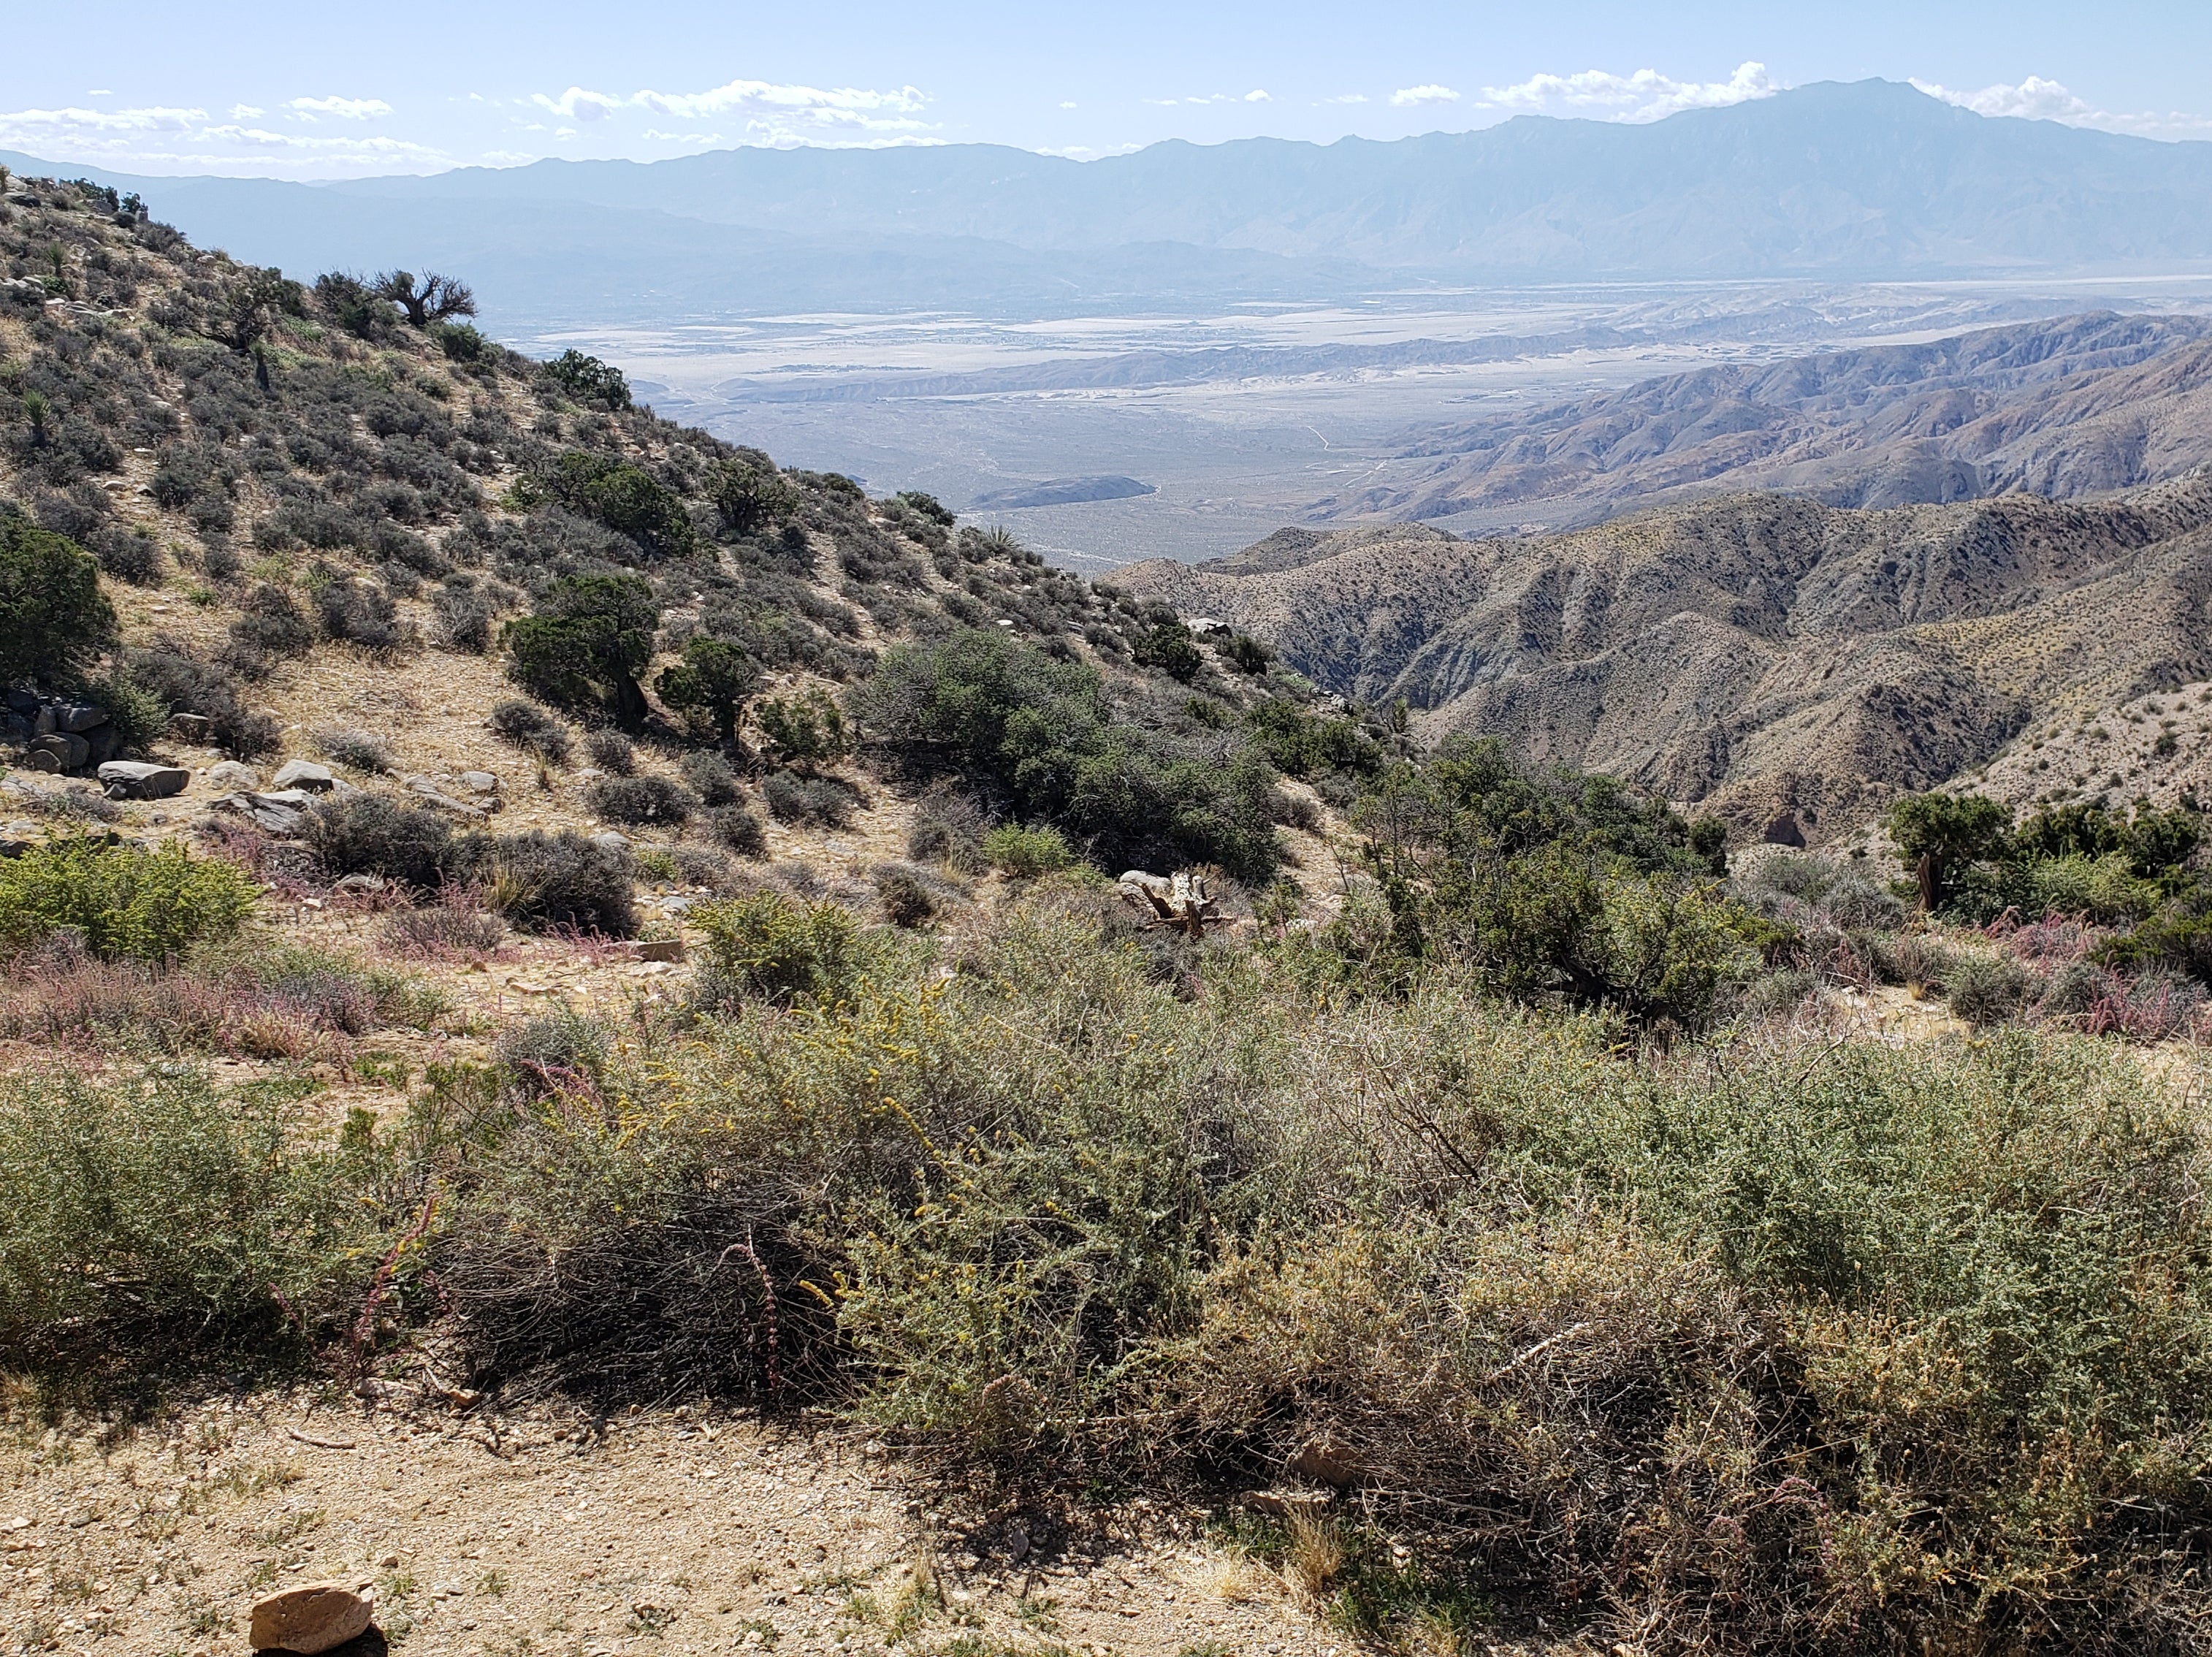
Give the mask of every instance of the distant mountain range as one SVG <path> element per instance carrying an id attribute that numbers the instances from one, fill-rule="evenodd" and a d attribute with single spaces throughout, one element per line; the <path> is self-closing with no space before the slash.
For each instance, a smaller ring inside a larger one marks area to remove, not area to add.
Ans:
<path id="1" fill-rule="evenodd" d="M 1869 512 L 1765 493 L 1643 511 L 1570 533 L 1474 541 L 1417 524 L 1280 532 L 1240 554 L 1195 566 L 1157 560 L 1127 566 L 1114 581 L 1138 597 L 1226 621 L 1272 643 L 1287 664 L 1328 689 L 1376 704 L 1406 697 L 1426 738 L 1460 729 L 1505 736 L 1519 752 L 1603 771 L 1723 813 L 1753 832 L 1782 808 L 1805 813 L 1817 832 L 1864 819 L 1898 791 L 1928 788 L 1988 761 L 2033 721 L 2092 712 L 2212 676 L 2212 479 L 2201 475 L 2091 503 L 2059 503 L 2022 494 L 1978 503 Z M 2106 784 L 2067 770 L 2050 777 L 2061 795 Z"/>
<path id="2" fill-rule="evenodd" d="M 1475 132 L 1320 145 L 1263 138 L 1203 147 L 1176 141 L 1087 164 L 983 144 L 865 150 L 739 149 L 653 163 L 562 161 L 313 186 L 253 180 L 131 178 L 0 154 L 19 171 L 89 176 L 132 189 L 198 241 L 295 271 L 396 263 L 460 270 L 521 317 L 609 321 L 805 306 L 1039 309 L 1323 295 L 1389 279 L 1498 283 L 1810 277 L 1832 279 L 2154 270 L 2212 265 L 2212 143 L 2162 143 L 2021 119 L 1983 118 L 1894 83 L 1826 83 L 1643 125 L 1524 117 Z"/>
<path id="3" fill-rule="evenodd" d="M 1756 489 L 1787 491 L 1837 505 L 1875 507 L 1970 500 L 2021 490 L 2060 498 L 2096 494 L 2178 477 L 2212 460 L 2212 321 L 2201 317 L 2093 314 L 1979 331 L 1935 342 L 1825 352 L 1778 363 L 1719 365 L 1520 415 L 1413 432 L 1387 479 L 1319 503 L 1316 515 L 1438 520 L 1509 508 L 1556 525 L 1596 520 L 1632 503 Z"/>

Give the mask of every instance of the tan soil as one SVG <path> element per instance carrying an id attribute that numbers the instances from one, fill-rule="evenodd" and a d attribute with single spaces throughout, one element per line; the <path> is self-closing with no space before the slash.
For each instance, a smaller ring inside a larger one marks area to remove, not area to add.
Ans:
<path id="1" fill-rule="evenodd" d="M 113 1656 L 243 1653 L 248 1607 L 273 1588 L 324 1578 L 377 1584 L 379 1627 L 411 1657 L 672 1657 L 718 1652 L 936 1651 L 968 1635 L 976 1653 L 1278 1654 L 1343 1657 L 1352 1642 L 1301 1612 L 1279 1579 L 1203 1538 L 1203 1515 L 1143 1501 L 1101 1516 L 1091 1546 L 1060 1552 L 1041 1518 L 1037 1542 L 1017 1562 L 1003 1512 L 971 1545 L 961 1512 L 937 1506 L 878 1446 L 844 1434 L 773 1431 L 740 1415 L 629 1414 L 602 1422 L 559 1409 L 488 1416 L 393 1386 L 384 1402 L 270 1393 L 217 1401 L 103 1441 L 15 1422 L 15 1441 L 0 1453 L 0 1612 L 15 1642 Z M 912 1584 L 933 1569 L 940 1597 L 916 1602 Z M 916 1603 L 922 1614 L 900 1624 L 900 1605 Z"/>

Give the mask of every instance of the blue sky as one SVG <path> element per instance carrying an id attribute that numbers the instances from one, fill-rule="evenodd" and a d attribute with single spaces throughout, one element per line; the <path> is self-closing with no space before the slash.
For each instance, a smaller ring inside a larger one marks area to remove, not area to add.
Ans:
<path id="1" fill-rule="evenodd" d="M 3 3 L 0 147 L 126 171 L 329 178 L 568 156 L 652 159 L 742 143 L 998 143 L 1091 158 L 1174 137 L 1209 143 L 1259 134 L 1323 141 L 1480 127 L 1526 112 L 1636 121 L 1822 79 L 1907 78 L 1985 113 L 2033 115 L 2164 138 L 2212 138 L 2212 5 L 2142 0 L 1827 3 L 1350 5 L 1282 0 L 1266 4 L 747 3 L 468 3 L 413 9 L 276 3 Z"/>

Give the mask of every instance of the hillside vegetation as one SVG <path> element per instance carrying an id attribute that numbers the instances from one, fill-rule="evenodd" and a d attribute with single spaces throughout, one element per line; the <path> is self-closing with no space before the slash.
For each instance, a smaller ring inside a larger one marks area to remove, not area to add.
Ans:
<path id="1" fill-rule="evenodd" d="M 873 1644 L 921 1657 L 1060 1657 L 1051 1600 L 948 1589 L 941 1526 L 1006 1570 L 1182 1524 L 1340 1647 L 1459 1654 L 1498 1645 L 1652 1652 L 2195 1651 L 2210 1647 L 2211 1135 L 2197 1056 L 2212 1035 L 2212 912 L 2197 813 L 1878 791 L 1888 839 L 1875 855 L 1753 851 L 1653 789 L 1408 708 L 1328 697 L 1468 597 L 1525 582 L 1514 638 L 1653 642 L 1670 579 L 1779 661 L 1818 615 L 1878 618 L 1886 650 L 2012 663 L 1984 630 L 2067 611 L 2090 686 L 2131 673 L 2100 592 L 2158 594 L 2179 641 L 2199 484 L 2115 504 L 1859 516 L 1766 497 L 1522 548 L 1412 531 L 1265 544 L 1204 588 L 1091 588 L 915 495 L 885 498 L 658 419 L 593 358 L 522 359 L 476 331 L 465 285 L 397 271 L 297 283 L 205 253 L 90 186 L 14 180 L 0 227 L 9 773 L 0 778 L 0 1386 L 45 1499 L 8 1579 L 10 1634 L 40 1650 L 99 1626 L 149 1650 L 220 1639 L 325 1514 L 273 1520 L 235 1581 L 200 1581 L 178 1529 L 222 1496 L 198 1401 L 261 1412 L 289 1384 L 390 1467 L 434 1417 L 507 1462 L 507 1421 L 567 1410 L 563 1454 L 607 1456 L 612 1422 L 732 1411 L 898 1460 L 920 1485 L 904 1579 L 820 1567 L 791 1593 L 844 1595 L 835 1634 L 758 1571 L 716 1573 L 715 1643 Z M 460 1524 L 406 1565 L 343 1514 L 313 1540 L 318 1569 L 381 1573 L 379 1618 L 434 1651 L 581 1645 L 565 1609 L 497 1601 L 506 1581 Z M 161 1434 L 179 1475 L 132 1508 L 131 1574 L 81 1577 L 51 1491 L 69 1454 Z M 1227 629 L 1192 616 L 1417 557 L 1432 608 L 1310 655 L 1318 619 L 1254 608 Z M 671 1502 L 574 1575 L 638 1639 L 668 1636 Z M 484 1461 L 480 1524 L 507 1545 L 507 1467 Z"/>

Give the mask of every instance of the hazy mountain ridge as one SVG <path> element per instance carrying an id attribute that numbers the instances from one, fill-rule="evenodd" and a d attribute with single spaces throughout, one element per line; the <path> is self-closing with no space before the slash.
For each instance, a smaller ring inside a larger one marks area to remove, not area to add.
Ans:
<path id="1" fill-rule="evenodd" d="M 1750 823 L 1785 805 L 1849 820 L 1899 789 L 1926 789 L 1990 758 L 2040 713 L 2100 708 L 2212 672 L 2212 482 L 2202 475 L 2104 502 L 2069 504 L 2021 495 L 1976 505 L 1867 511 L 1765 494 L 1654 510 L 1568 534 L 1475 542 L 1420 526 L 1376 526 L 1316 538 L 1294 531 L 1236 557 L 1195 567 L 1157 561 L 1129 567 L 1119 579 L 1134 594 L 1254 632 L 1325 687 L 1372 704 L 1405 696 L 1429 738 L 1462 728 L 1503 734 L 1525 751 L 1624 776 Z"/>
<path id="2" fill-rule="evenodd" d="M 141 193 L 196 240 L 289 269 L 402 261 L 470 269 L 521 315 L 629 316 L 805 303 L 988 306 L 1108 297 L 1158 304 L 1190 295 L 1346 292 L 1393 272 L 1455 280 L 1656 279 L 1784 275 L 1839 278 L 2168 266 L 2212 259 L 2212 143 L 2164 143 L 2044 123 L 1979 117 L 1893 82 L 1822 84 L 1643 125 L 1525 117 L 1478 131 L 1320 145 L 1261 137 L 1205 147 L 1176 141 L 1085 164 L 988 144 L 865 150 L 738 149 L 652 163 L 561 161 L 314 186 L 257 180 L 138 178 L 0 156 L 32 172 L 77 172 Z"/>
<path id="3" fill-rule="evenodd" d="M 1571 521 L 1673 495 L 1772 488 L 1837 504 L 1877 507 L 1974 499 L 2022 490 L 2059 498 L 2095 494 L 2177 477 L 2212 459 L 2212 324 L 2199 317 L 2095 314 L 1975 332 L 1938 342 L 1821 353 L 1778 364 L 1729 364 L 1668 376 L 1522 416 L 1408 434 L 1405 458 L 1436 461 L 1416 477 L 1399 476 L 1317 503 L 1321 516 L 1386 515 L 1427 520 L 1510 504 L 1542 507 Z"/>

